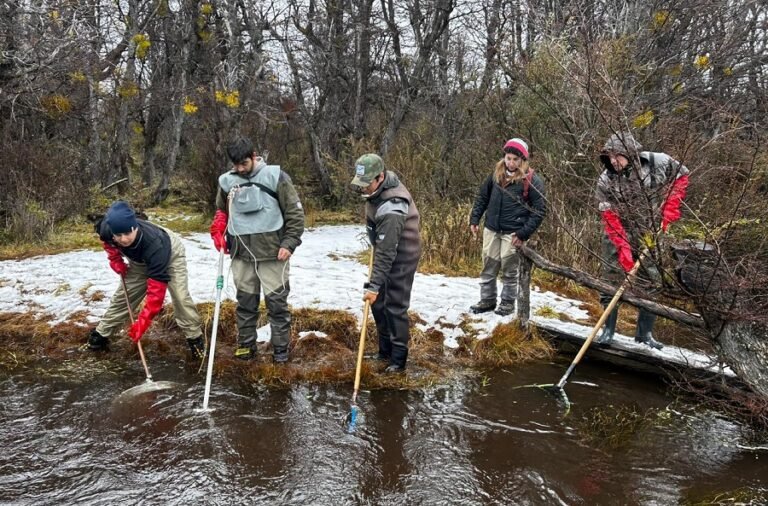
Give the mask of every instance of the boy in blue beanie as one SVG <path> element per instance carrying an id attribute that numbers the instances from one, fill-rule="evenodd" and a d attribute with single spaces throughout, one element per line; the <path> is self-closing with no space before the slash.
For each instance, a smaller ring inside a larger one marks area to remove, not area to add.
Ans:
<path id="1" fill-rule="evenodd" d="M 144 306 L 127 333 L 133 342 L 137 342 L 149 328 L 153 319 L 162 309 L 166 291 L 170 292 L 176 322 L 186 337 L 189 348 L 194 358 L 202 359 L 205 353 L 205 346 L 202 336 L 201 321 L 188 290 L 187 271 L 184 247 L 177 234 L 138 218 L 128 202 L 118 201 L 111 205 L 105 216 L 95 226 L 108 257 L 111 268 L 123 278 L 133 312 L 146 296 Z M 95 351 L 108 349 L 109 338 L 125 325 L 129 315 L 123 288 L 119 287 L 111 300 L 110 306 L 97 327 L 91 331 L 86 348 Z"/>

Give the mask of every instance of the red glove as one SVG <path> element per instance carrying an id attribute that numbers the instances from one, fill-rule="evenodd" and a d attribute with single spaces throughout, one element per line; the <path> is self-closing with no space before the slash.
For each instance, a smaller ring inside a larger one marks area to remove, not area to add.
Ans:
<path id="1" fill-rule="evenodd" d="M 151 324 L 152 320 L 162 309 L 167 287 L 167 284 L 150 278 L 147 281 L 147 287 L 146 298 L 143 309 L 138 316 L 136 321 L 131 327 L 127 333 L 133 342 L 138 342 Z"/>
<path id="2" fill-rule="evenodd" d="M 217 210 L 214 216 L 214 218 L 210 226 L 210 234 L 213 240 L 216 250 L 220 251 L 224 251 L 224 253 L 228 253 L 225 236 L 227 226 L 228 216 L 223 210 Z"/>
<path id="3" fill-rule="evenodd" d="M 682 200 L 684 199 L 689 181 L 688 175 L 683 175 L 675 180 L 671 188 L 668 196 L 661 208 L 662 220 L 661 226 L 663 231 L 666 232 L 670 224 L 678 220 L 681 216 L 680 207 Z"/>
<path id="4" fill-rule="evenodd" d="M 627 238 L 626 234 L 618 214 L 612 210 L 605 210 L 601 214 L 604 224 L 604 229 L 607 236 L 615 246 L 617 251 L 618 262 L 626 272 L 630 272 L 634 265 L 634 261 L 630 245 Z"/>
<path id="5" fill-rule="evenodd" d="M 107 253 L 110 266 L 118 275 L 123 276 L 127 273 L 128 266 L 123 259 L 123 257 L 118 248 L 106 242 L 103 242 L 103 248 Z"/>

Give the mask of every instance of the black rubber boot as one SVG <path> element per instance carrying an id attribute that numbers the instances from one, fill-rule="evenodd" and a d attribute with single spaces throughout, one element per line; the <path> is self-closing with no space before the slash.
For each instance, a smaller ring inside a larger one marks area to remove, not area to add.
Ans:
<path id="1" fill-rule="evenodd" d="M 475 314 L 485 313 L 494 310 L 496 307 L 496 299 L 484 299 L 473 305 L 470 307 L 470 311 Z"/>
<path id="2" fill-rule="evenodd" d="M 82 348 L 92 351 L 109 351 L 109 341 L 108 337 L 102 336 L 96 329 L 92 329 L 89 335 L 88 342 Z"/>
<path id="3" fill-rule="evenodd" d="M 514 313 L 515 307 L 515 301 L 502 301 L 498 306 L 495 311 L 496 314 L 502 316 L 506 316 Z"/>
<path id="4" fill-rule="evenodd" d="M 602 345 L 610 345 L 614 338 L 616 326 L 618 318 L 619 308 L 619 304 L 617 304 L 608 316 L 606 320 L 601 333 L 596 340 L 596 343 Z"/>
<path id="5" fill-rule="evenodd" d="M 205 343 L 202 336 L 200 336 L 191 339 L 187 339 L 187 343 L 189 347 L 192 358 L 198 360 L 202 360 L 205 355 Z"/>
<path id="6" fill-rule="evenodd" d="M 657 316 L 654 314 L 641 309 L 638 315 L 637 326 L 635 340 L 636 342 L 645 344 L 650 347 L 658 350 L 662 349 L 664 345 L 654 339 L 652 332 Z"/>
<path id="7" fill-rule="evenodd" d="M 365 354 L 363 359 L 370 360 L 386 362 L 389 362 L 390 358 L 390 357 L 385 355 L 380 351 L 373 354 Z"/>
<path id="8" fill-rule="evenodd" d="M 383 371 L 386 373 L 400 373 L 405 371 L 406 364 L 408 353 L 407 347 L 401 346 L 393 346 L 392 350 L 392 354 L 390 358 L 390 365 Z"/>
<path id="9" fill-rule="evenodd" d="M 244 346 L 240 345 L 236 349 L 234 353 L 235 358 L 246 361 L 251 360 L 256 357 L 257 353 L 255 346 Z"/>
<path id="10" fill-rule="evenodd" d="M 287 347 L 279 347 L 274 349 L 273 354 L 273 362 L 276 363 L 281 364 L 285 363 L 289 361 L 289 353 Z"/>

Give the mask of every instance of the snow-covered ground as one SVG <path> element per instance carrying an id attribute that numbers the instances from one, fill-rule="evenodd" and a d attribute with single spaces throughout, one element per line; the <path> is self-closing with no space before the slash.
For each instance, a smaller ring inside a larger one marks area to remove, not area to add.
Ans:
<path id="1" fill-rule="evenodd" d="M 19 312 L 34 311 L 54 315 L 56 321 L 65 320 L 75 312 L 86 311 L 89 321 L 96 322 L 107 309 L 110 297 L 118 286 L 118 277 L 111 271 L 104 251 L 79 250 L 56 255 L 33 257 L 25 260 L 0 262 L 0 312 Z M 289 303 L 294 307 L 347 310 L 362 318 L 362 287 L 367 275 L 367 267 L 356 260 L 356 254 L 367 247 L 363 226 L 320 226 L 305 232 L 302 244 L 291 259 Z M 420 326 L 424 329 L 433 327 L 445 334 L 445 347 L 455 347 L 462 332 L 456 325 L 467 319 L 468 307 L 479 299 L 478 278 L 417 274 L 412 293 L 411 307 L 426 323 Z M 215 297 L 215 281 L 218 255 L 208 234 L 199 233 L 182 238 L 186 249 L 191 295 L 196 302 L 213 301 Z M 585 337 L 590 329 L 585 326 L 535 315 L 540 308 L 548 307 L 575 320 L 588 319 L 588 313 L 580 307 L 580 301 L 568 299 L 551 292 L 543 292 L 534 287 L 531 293 L 531 316 L 535 323 Z M 479 338 L 487 337 L 498 323 L 512 321 L 513 316 L 502 317 L 492 313 L 471 316 Z M 671 360 L 687 364 L 712 363 L 708 357 L 667 346 L 661 351 L 652 351 Z M 225 298 L 234 299 L 235 291 L 228 269 L 228 257 L 225 261 Z M 617 335 L 616 346 L 638 348 L 632 338 Z M 91 300 L 97 291 L 108 295 L 99 301 Z M 260 335 L 260 340 L 269 338 L 265 335 Z"/>

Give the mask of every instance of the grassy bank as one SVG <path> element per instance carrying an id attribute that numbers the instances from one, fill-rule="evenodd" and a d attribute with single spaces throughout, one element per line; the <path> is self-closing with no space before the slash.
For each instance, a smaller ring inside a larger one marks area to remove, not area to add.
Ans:
<path id="1" fill-rule="evenodd" d="M 349 382 L 353 381 L 360 332 L 356 318 L 348 312 L 334 310 L 298 309 L 293 311 L 290 351 L 291 362 L 284 366 L 273 365 L 271 358 L 271 345 L 259 342 L 259 354 L 255 360 L 246 362 L 233 358 L 236 341 L 235 306 L 229 301 L 222 305 L 217 341 L 215 372 L 217 377 L 262 383 L 269 386 L 289 385 L 295 383 L 330 383 Z M 479 341 L 470 336 L 464 339 L 454 351 L 443 346 L 443 333 L 433 329 L 423 331 L 412 325 L 418 320 L 418 315 L 411 315 L 412 323 L 408 375 L 381 375 L 386 364 L 366 361 L 363 365 L 363 381 L 367 388 L 417 388 L 449 381 L 458 375 L 471 374 L 475 368 L 506 366 L 527 361 L 551 358 L 554 349 L 538 335 L 527 335 L 514 323 L 498 326 L 490 338 Z M 26 313 L 0 313 L 0 335 L 4 340 L 4 348 L 0 353 L 0 368 L 11 370 L 46 359 L 58 361 L 84 354 L 108 361 L 137 360 L 136 349 L 124 335 L 112 340 L 110 353 L 96 353 L 77 350 L 86 341 L 90 326 L 86 324 L 86 314 L 78 314 L 66 321 L 52 325 L 49 318 Z M 191 363 L 183 337 L 173 321 L 172 307 L 168 306 L 142 341 L 147 355 L 169 359 L 183 359 L 203 373 L 204 363 Z M 213 303 L 198 304 L 206 335 L 210 335 L 213 313 Z M 377 351 L 377 339 L 372 320 L 367 327 L 366 350 L 371 353 Z M 263 316 L 260 324 L 267 324 Z"/>

